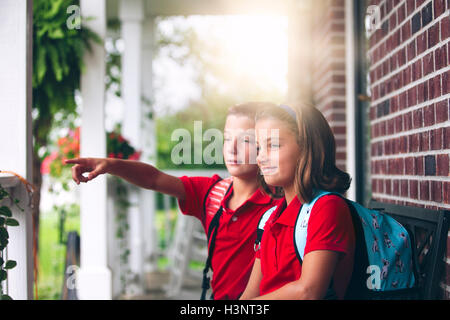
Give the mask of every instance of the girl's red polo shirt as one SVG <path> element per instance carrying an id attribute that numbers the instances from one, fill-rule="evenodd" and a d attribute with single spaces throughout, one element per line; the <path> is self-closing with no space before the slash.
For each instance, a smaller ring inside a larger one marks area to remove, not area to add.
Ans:
<path id="1" fill-rule="evenodd" d="M 258 190 L 238 208 L 234 211 L 228 208 L 228 201 L 233 193 L 233 186 L 221 202 L 223 213 L 220 219 L 216 239 L 216 243 L 212 260 L 213 277 L 211 283 L 215 299 L 238 299 L 246 287 L 253 265 L 255 257 L 254 247 L 257 225 L 263 213 L 275 205 L 280 203 L 280 200 L 275 200 Z M 186 200 L 178 202 L 182 213 L 196 217 L 200 220 L 206 233 L 214 214 L 205 215 L 203 205 L 204 198 L 210 187 L 221 178 L 217 175 L 210 177 L 190 177 L 184 176 L 180 178 L 185 188 L 186 194 Z"/>
<path id="2" fill-rule="evenodd" d="M 339 261 L 333 277 L 334 289 L 339 298 L 343 298 L 352 273 L 355 239 L 353 225 L 349 208 L 343 199 L 335 195 L 328 195 L 318 199 L 311 211 L 307 229 L 307 238 L 304 255 L 316 250 L 329 250 L 344 253 Z M 301 205 L 299 200 L 296 196 L 287 207 L 285 198 L 282 203 L 272 214 L 265 226 L 260 249 L 257 253 L 257 258 L 261 259 L 261 269 L 263 276 L 260 286 L 260 294 L 264 295 L 300 278 L 302 268 L 295 251 L 293 234 L 296 221 Z"/>

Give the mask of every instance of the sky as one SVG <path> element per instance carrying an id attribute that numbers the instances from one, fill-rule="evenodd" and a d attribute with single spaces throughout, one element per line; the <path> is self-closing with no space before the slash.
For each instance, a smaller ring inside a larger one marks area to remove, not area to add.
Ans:
<path id="1" fill-rule="evenodd" d="M 253 81 L 260 86 L 286 94 L 287 88 L 287 52 L 288 48 L 287 31 L 287 18 L 282 16 L 241 15 L 237 16 L 183 16 L 168 17 L 157 20 L 158 32 L 162 32 L 168 36 L 173 36 L 175 28 L 185 29 L 191 27 L 200 39 L 217 50 L 217 67 L 225 77 L 219 81 L 233 81 L 238 77 L 244 77 Z M 154 107 L 157 116 L 175 112 L 187 106 L 191 100 L 200 98 L 201 93 L 195 81 L 198 70 L 191 64 L 181 65 L 171 57 L 183 54 L 183 48 L 170 46 L 161 48 L 160 52 L 153 62 Z M 111 129 L 114 123 L 122 119 L 123 109 L 121 101 L 108 93 L 106 111 L 107 115 L 106 124 L 107 129 Z"/>

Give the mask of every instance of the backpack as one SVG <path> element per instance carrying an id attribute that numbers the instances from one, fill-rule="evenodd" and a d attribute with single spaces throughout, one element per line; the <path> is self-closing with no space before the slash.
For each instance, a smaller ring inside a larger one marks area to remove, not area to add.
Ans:
<path id="1" fill-rule="evenodd" d="M 294 247 L 301 264 L 307 237 L 307 228 L 309 215 L 316 201 L 323 196 L 332 194 L 343 198 L 349 207 L 355 231 L 355 241 L 354 266 L 351 279 L 346 292 L 345 299 L 365 300 L 410 299 L 419 299 L 417 280 L 417 269 L 414 258 L 414 244 L 409 232 L 398 222 L 390 216 L 380 211 L 368 209 L 357 203 L 347 199 L 337 192 L 319 191 L 310 203 L 302 205 L 298 215 L 294 230 Z M 255 251 L 259 248 L 265 224 L 277 207 L 272 207 L 262 217 L 258 225 L 257 236 L 255 243 Z M 331 282 L 325 299 L 334 298 Z"/>
<path id="2" fill-rule="evenodd" d="M 203 203 L 205 218 L 209 214 L 214 216 L 209 225 L 207 234 L 208 248 L 208 254 L 203 271 L 202 287 L 202 291 L 200 300 L 205 300 L 207 291 L 210 287 L 210 283 L 211 277 L 208 270 L 212 269 L 211 265 L 213 252 L 215 247 L 215 241 L 219 225 L 219 221 L 223 211 L 223 207 L 219 204 L 231 188 L 232 182 L 232 177 L 225 179 L 221 179 L 216 182 L 210 187 L 205 196 Z M 209 203 L 207 205 L 207 199 L 211 196 Z M 211 294 L 211 299 L 213 299 L 213 294 Z"/>

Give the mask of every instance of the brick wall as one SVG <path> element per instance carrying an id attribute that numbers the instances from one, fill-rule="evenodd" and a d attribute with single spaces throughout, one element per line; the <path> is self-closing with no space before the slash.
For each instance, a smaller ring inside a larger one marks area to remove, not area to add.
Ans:
<path id="1" fill-rule="evenodd" d="M 370 72 L 372 99 L 370 111 L 371 135 L 371 172 L 373 197 L 384 202 L 435 209 L 441 208 L 450 209 L 450 186 L 449 165 L 450 143 L 450 67 L 450 56 L 449 39 L 450 31 L 450 0 L 372 0 L 370 4 L 378 5 L 381 11 L 382 27 L 370 35 L 369 42 Z M 440 284 L 443 298 L 450 299 L 450 237 L 447 242 L 446 272 Z"/>
<path id="2" fill-rule="evenodd" d="M 312 1 L 311 16 L 313 17 L 311 27 L 312 67 L 311 82 L 312 98 L 316 106 L 324 115 L 328 121 L 335 136 L 337 150 L 336 155 L 337 163 L 338 167 L 345 170 L 346 164 L 346 128 L 345 101 L 346 95 L 345 80 L 345 0 L 321 0 L 323 1 Z"/>

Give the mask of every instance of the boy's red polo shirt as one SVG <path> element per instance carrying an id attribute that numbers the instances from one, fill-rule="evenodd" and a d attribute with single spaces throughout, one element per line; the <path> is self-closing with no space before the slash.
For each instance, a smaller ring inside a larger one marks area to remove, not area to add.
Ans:
<path id="1" fill-rule="evenodd" d="M 215 299 L 238 299 L 246 287 L 253 265 L 255 257 L 254 247 L 257 225 L 263 213 L 281 201 L 274 199 L 258 190 L 238 208 L 234 211 L 228 208 L 228 201 L 233 193 L 233 185 L 221 202 L 223 213 L 220 219 L 212 261 L 213 277 L 211 284 Z M 221 178 L 217 175 L 210 177 L 190 177 L 184 176 L 180 178 L 185 188 L 186 194 L 186 200 L 178 202 L 182 213 L 198 218 L 201 222 L 206 233 L 213 217 L 210 213 L 205 217 L 203 202 L 206 194 L 212 185 Z"/>
<path id="2" fill-rule="evenodd" d="M 329 250 L 343 253 L 338 263 L 333 279 L 334 289 L 339 298 L 343 298 L 344 294 L 352 273 L 355 238 L 351 215 L 348 207 L 343 199 L 335 195 L 328 195 L 318 199 L 311 211 L 307 229 L 307 238 L 304 255 L 316 250 Z M 261 269 L 263 276 L 260 286 L 260 294 L 264 295 L 300 278 L 302 268 L 295 251 L 293 234 L 296 221 L 301 205 L 299 200 L 296 196 L 287 207 L 285 199 L 271 216 L 265 226 L 260 249 L 257 253 L 257 257 L 261 259 Z"/>

